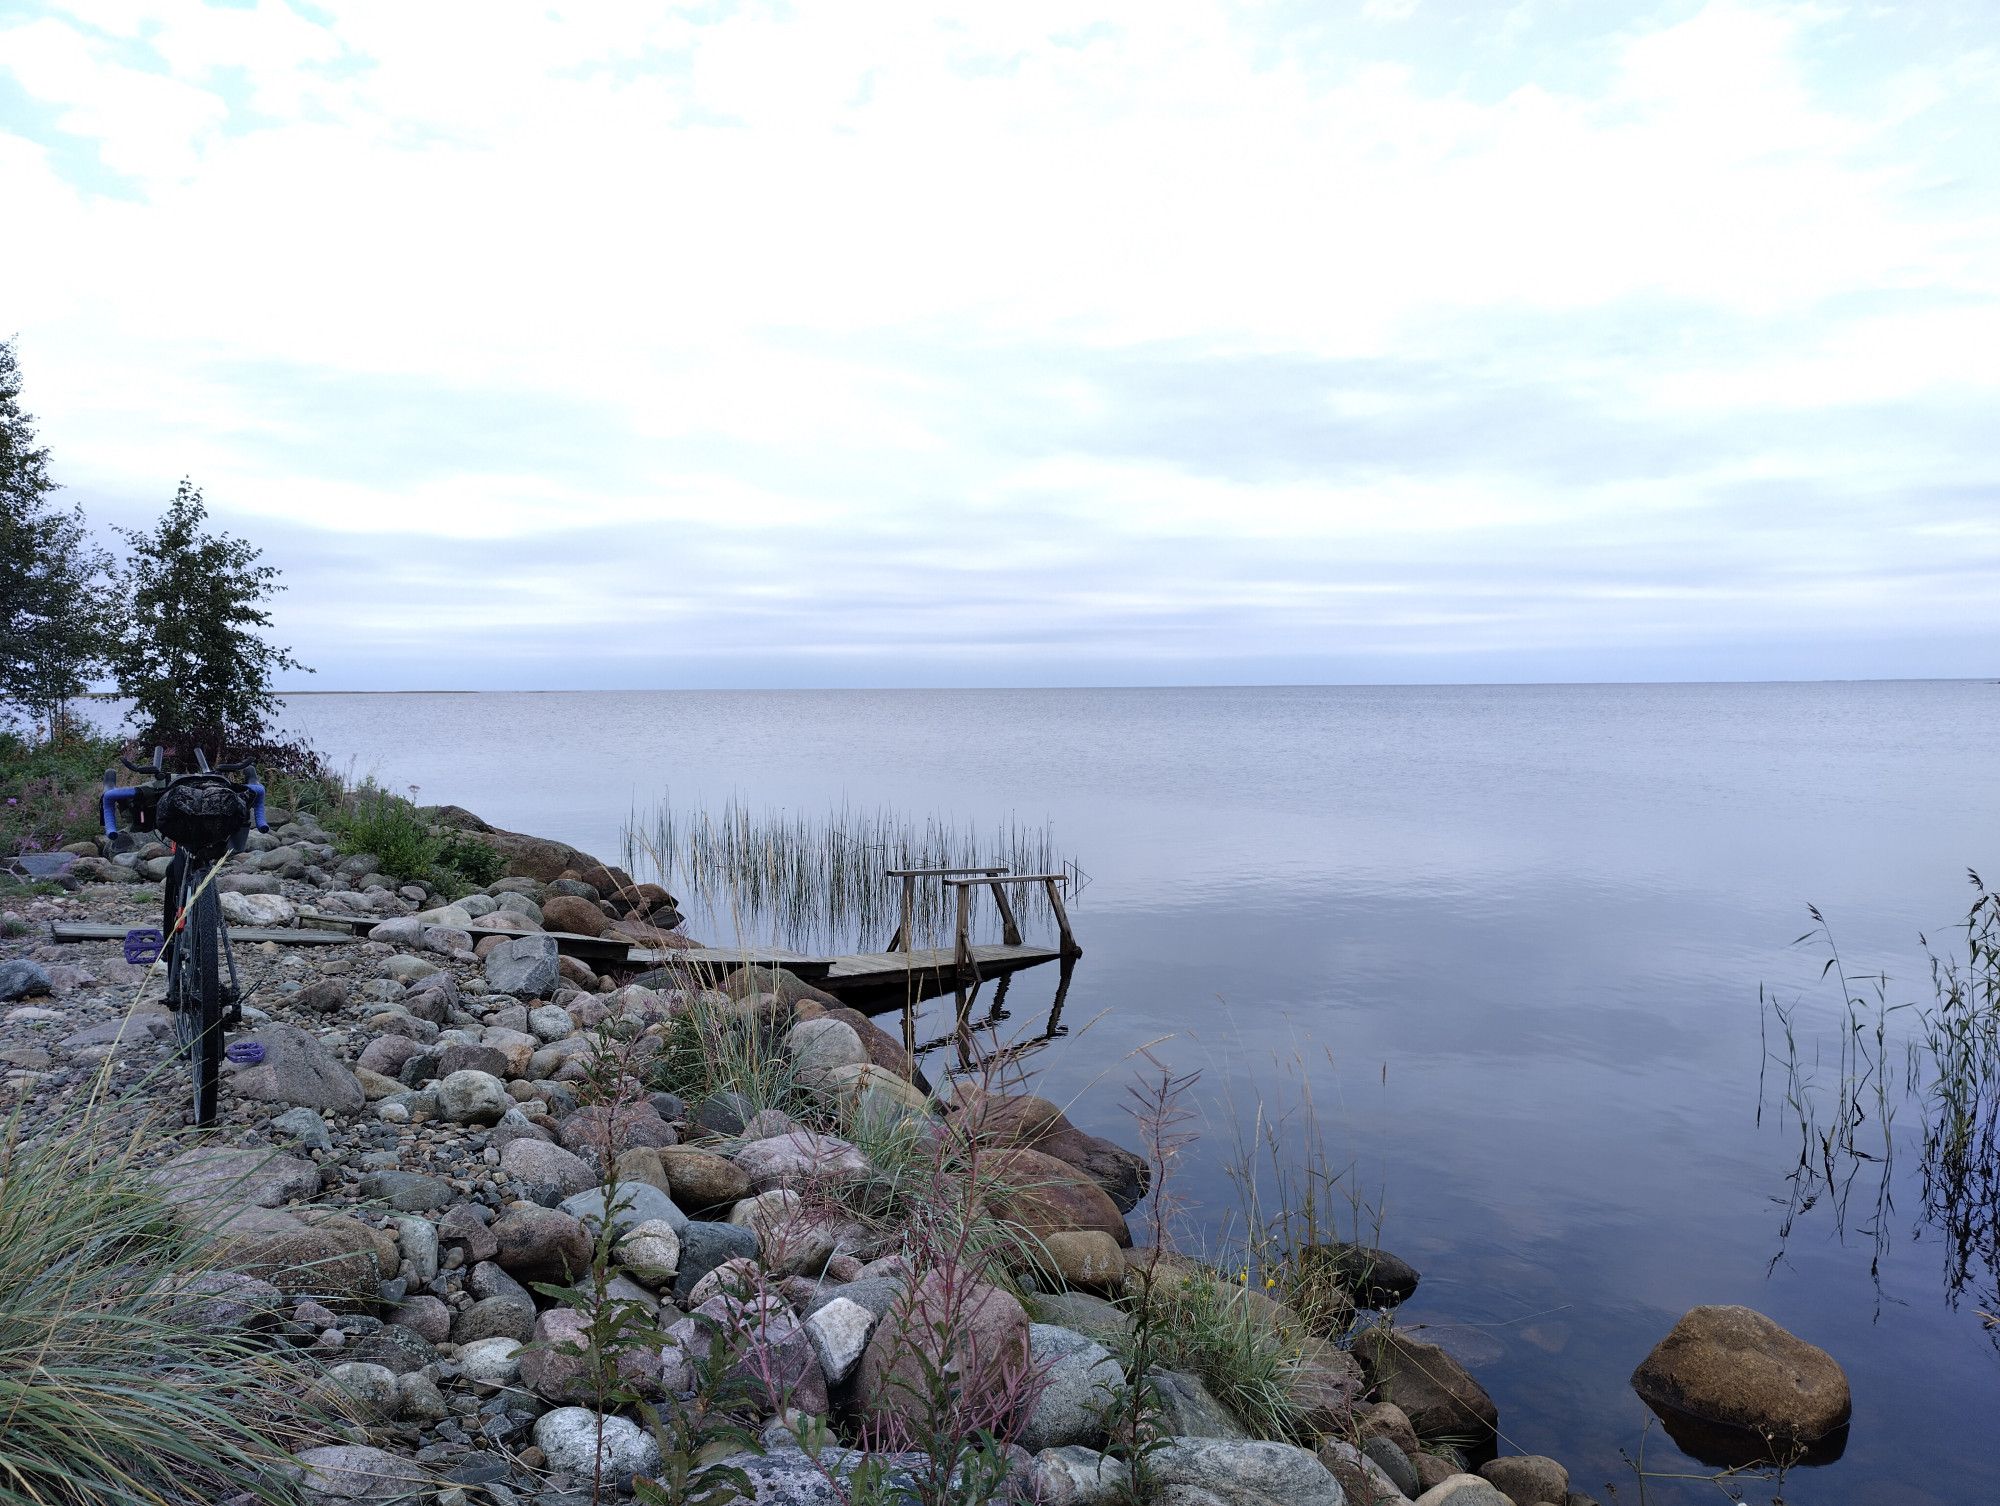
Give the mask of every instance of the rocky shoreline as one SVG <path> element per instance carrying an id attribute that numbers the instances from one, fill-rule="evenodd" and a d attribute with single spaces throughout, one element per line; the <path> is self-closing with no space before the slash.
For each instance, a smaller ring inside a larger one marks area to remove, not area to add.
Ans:
<path id="1" fill-rule="evenodd" d="M 1185 1506 L 1587 1505 L 1554 1459 L 1493 1455 L 1498 1409 L 1476 1380 L 1443 1350 L 1387 1326 L 1332 1325 L 1172 1252 L 1136 1243 L 1129 1222 L 1155 1175 L 1148 1158 L 1076 1127 L 1056 1104 L 987 1080 L 935 1093 L 873 1022 L 785 972 L 751 968 L 711 981 L 667 969 L 599 973 L 558 951 L 551 930 L 685 949 L 674 898 L 578 851 L 443 807 L 431 819 L 493 845 L 509 873 L 469 895 L 396 883 L 306 815 L 281 811 L 218 881 L 232 925 L 288 927 L 304 908 L 375 922 L 350 942 L 239 947 L 260 1063 L 228 1068 L 222 1122 L 199 1138 L 184 1130 L 186 1074 L 169 1061 L 173 1022 L 115 942 L 53 944 L 47 926 L 60 919 L 157 926 L 164 850 L 76 853 L 63 893 L 5 899 L 9 938 L 0 943 L 0 1070 L 26 1137 L 100 1084 L 111 1089 L 98 1129 L 140 1132 L 138 1156 L 180 1219 L 215 1233 L 228 1275 L 213 1288 L 216 1320 L 260 1331 L 308 1366 L 327 1441 L 298 1453 L 297 1481 L 307 1501 L 576 1506 L 683 1467 L 763 1503 L 929 1497 L 989 1466 L 988 1496 L 1069 1506 L 1150 1498 Z M 1294 1441 L 1254 1437 L 1197 1376 L 1147 1361 L 1155 1308 L 1195 1291 L 1278 1351 Z M 689 1046 L 712 1052 L 754 1050 L 785 1076 L 785 1110 L 724 1089 L 693 1098 L 660 1085 Z M 1381 1251 L 1315 1246 L 1348 1317 L 1407 1297 L 1417 1275 Z M 1785 1425 L 1808 1437 L 1845 1422 L 1846 1387 L 1824 1376 Z M 687 1432 L 726 1388 L 755 1447 L 728 1447 Z M 1006 1438 L 988 1457 L 967 1447 L 982 1427 Z"/>

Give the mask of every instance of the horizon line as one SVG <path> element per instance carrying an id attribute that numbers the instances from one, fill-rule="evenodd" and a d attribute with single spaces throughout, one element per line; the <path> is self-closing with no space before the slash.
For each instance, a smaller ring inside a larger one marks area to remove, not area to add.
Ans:
<path id="1" fill-rule="evenodd" d="M 1117 691 L 1276 689 L 1479 689 L 1590 688 L 1623 686 L 1806 685 L 1839 684 L 2000 684 L 2000 676 L 1831 676 L 1807 678 L 1559 680 L 1486 681 L 1286 681 L 1113 683 L 1089 685 L 852 685 L 728 686 L 653 685 L 592 687 L 425 687 L 401 688 L 280 689 L 272 693 L 281 698 L 335 696 L 516 695 L 816 693 L 1061 692 L 1094 693 Z M 114 691 L 86 692 L 77 699 L 112 701 L 123 699 Z"/>

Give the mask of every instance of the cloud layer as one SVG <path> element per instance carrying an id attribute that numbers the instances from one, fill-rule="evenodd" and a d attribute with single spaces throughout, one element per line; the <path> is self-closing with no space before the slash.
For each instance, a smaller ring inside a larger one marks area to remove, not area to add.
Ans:
<path id="1" fill-rule="evenodd" d="M 592 6 L 78 0 L 0 26 L 0 186 L 19 226 L 0 246 L 0 306 L 61 477 L 100 520 L 138 522 L 192 474 L 225 524 L 261 542 L 292 584 L 279 623 L 324 684 L 490 686 L 1618 678 L 1992 673 L 2000 634 L 2000 484 L 1990 429 L 2000 382 L 2000 204 L 1991 152 L 2000 74 L 1978 4 L 1886 8 L 1751 4 L 1457 6 L 1151 3 Z"/>

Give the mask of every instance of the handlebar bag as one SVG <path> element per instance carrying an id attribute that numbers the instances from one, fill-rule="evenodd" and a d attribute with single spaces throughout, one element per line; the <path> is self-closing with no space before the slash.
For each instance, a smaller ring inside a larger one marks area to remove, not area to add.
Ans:
<path id="1" fill-rule="evenodd" d="M 176 780 L 161 794 L 154 814 L 158 831 L 176 843 L 199 853 L 218 853 L 230 846 L 235 835 L 249 823 L 249 807 L 244 793 L 220 777 L 194 776 Z"/>

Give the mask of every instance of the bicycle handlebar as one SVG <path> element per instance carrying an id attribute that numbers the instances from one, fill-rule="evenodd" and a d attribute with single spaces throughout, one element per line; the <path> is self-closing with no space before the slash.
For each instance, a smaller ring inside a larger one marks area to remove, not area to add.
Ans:
<path id="1" fill-rule="evenodd" d="M 136 798 L 140 791 L 135 787 L 119 787 L 111 785 L 108 776 L 101 804 L 103 825 L 107 837 L 118 836 L 115 805 Z M 254 798 L 251 822 L 260 833 L 269 833 L 265 810 L 266 789 L 260 782 L 252 779 L 240 787 Z M 213 772 L 222 773 L 240 772 L 253 766 L 246 762 L 241 764 L 224 767 Z"/>
<path id="2" fill-rule="evenodd" d="M 116 803 L 133 799 L 138 793 L 137 789 L 132 787 L 115 787 L 107 784 L 102 797 L 102 820 L 106 836 L 114 837 L 118 836 L 115 808 Z"/>

